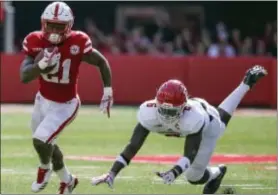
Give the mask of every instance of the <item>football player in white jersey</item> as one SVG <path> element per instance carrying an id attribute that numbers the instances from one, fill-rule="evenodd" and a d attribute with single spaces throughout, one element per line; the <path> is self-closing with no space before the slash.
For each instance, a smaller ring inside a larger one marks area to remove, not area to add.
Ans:
<path id="1" fill-rule="evenodd" d="M 138 114 L 138 123 L 135 128 L 130 141 L 120 155 L 116 159 L 112 167 L 109 172 L 105 174 L 92 179 L 92 184 L 97 185 L 103 183 L 107 183 L 111 188 L 115 178 L 122 169 L 127 166 L 139 150 L 150 132 L 158 133 L 163 135 L 170 136 L 185 137 L 184 154 L 171 169 L 162 173 L 157 171 L 156 175 L 162 178 L 165 184 L 170 184 L 180 175 L 185 172 L 186 178 L 189 183 L 195 185 L 200 185 L 205 184 L 202 194 L 214 194 L 218 189 L 227 170 L 226 165 L 212 166 L 208 166 L 214 150 L 216 146 L 216 142 L 225 130 L 231 118 L 233 113 L 246 93 L 250 90 L 259 79 L 267 75 L 267 71 L 261 66 L 256 65 L 247 71 L 243 80 L 237 88 L 216 108 L 203 99 L 197 98 L 189 98 L 186 88 L 183 83 L 177 80 L 169 80 L 162 84 L 158 90 L 154 100 L 146 101 L 140 106 Z"/>

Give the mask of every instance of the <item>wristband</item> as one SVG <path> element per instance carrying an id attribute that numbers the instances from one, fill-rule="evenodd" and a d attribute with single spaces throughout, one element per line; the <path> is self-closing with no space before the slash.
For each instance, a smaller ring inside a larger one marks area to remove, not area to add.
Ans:
<path id="1" fill-rule="evenodd" d="M 182 170 L 183 171 L 184 171 L 190 166 L 190 162 L 188 158 L 186 157 L 181 157 L 176 163 L 176 165 L 180 167 Z"/>
<path id="2" fill-rule="evenodd" d="M 104 95 L 111 96 L 112 96 L 113 91 L 112 88 L 113 87 L 104 87 L 103 91 Z"/>
<path id="3" fill-rule="evenodd" d="M 120 155 L 118 157 L 117 155 L 116 161 L 120 162 L 121 163 L 125 166 L 129 165 L 128 164 L 124 158 Z"/>

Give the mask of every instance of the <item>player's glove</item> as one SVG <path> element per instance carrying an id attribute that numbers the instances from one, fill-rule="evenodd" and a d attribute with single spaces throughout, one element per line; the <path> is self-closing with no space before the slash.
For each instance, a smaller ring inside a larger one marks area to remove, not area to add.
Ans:
<path id="1" fill-rule="evenodd" d="M 92 185 L 96 185 L 94 186 L 104 183 L 108 184 L 108 185 L 111 189 L 113 188 L 113 184 L 114 180 L 115 177 L 113 173 L 108 173 L 97 177 L 93 177 L 92 180 Z"/>
<path id="2" fill-rule="evenodd" d="M 51 67 L 56 65 L 56 63 L 57 65 L 60 59 L 60 56 L 58 54 L 58 49 L 56 46 L 52 52 L 50 52 L 46 49 L 44 49 L 44 56 L 38 63 L 38 65 L 41 70 L 45 70 L 47 67 Z"/>
<path id="3" fill-rule="evenodd" d="M 162 178 L 162 179 L 165 185 L 166 184 L 172 184 L 176 178 L 176 176 L 172 170 L 170 170 L 166 172 L 155 172 L 155 173 L 158 177 Z"/>
<path id="4" fill-rule="evenodd" d="M 104 90 L 100 105 L 100 108 L 101 112 L 106 113 L 107 113 L 108 118 L 110 118 L 110 108 L 112 107 L 113 103 L 113 91 L 111 87 L 105 87 Z"/>

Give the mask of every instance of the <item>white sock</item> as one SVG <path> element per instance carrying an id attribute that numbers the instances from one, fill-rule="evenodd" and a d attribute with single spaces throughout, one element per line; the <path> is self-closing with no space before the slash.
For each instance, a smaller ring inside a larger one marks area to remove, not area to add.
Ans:
<path id="1" fill-rule="evenodd" d="M 210 176 L 208 182 L 211 181 L 211 180 L 216 178 L 221 172 L 219 168 L 220 167 L 207 167 L 208 172 L 209 170 Z"/>
<path id="2" fill-rule="evenodd" d="M 57 171 L 56 172 L 56 173 L 61 181 L 67 183 L 69 183 L 71 179 L 71 175 L 69 171 L 65 165 L 63 168 Z"/>
<path id="3" fill-rule="evenodd" d="M 225 98 L 225 100 L 218 106 L 227 112 L 231 115 L 232 115 L 247 92 L 249 91 L 250 87 L 242 82 L 229 96 Z"/>
<path id="4" fill-rule="evenodd" d="M 45 169 L 50 169 L 50 163 L 46 164 L 42 164 L 41 163 L 40 168 Z"/>

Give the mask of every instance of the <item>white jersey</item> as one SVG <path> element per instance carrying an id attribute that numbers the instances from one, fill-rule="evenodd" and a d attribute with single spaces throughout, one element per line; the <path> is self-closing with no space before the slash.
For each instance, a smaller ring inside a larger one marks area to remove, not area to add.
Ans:
<path id="1" fill-rule="evenodd" d="M 158 116 L 156 102 L 155 100 L 151 100 L 147 101 L 140 105 L 137 117 L 140 124 L 147 129 L 152 132 L 163 134 L 169 136 L 175 136 L 184 137 L 190 134 L 193 134 L 198 132 L 202 129 L 205 131 L 213 119 L 217 119 L 220 123 L 220 117 L 218 111 L 206 101 L 203 99 L 198 98 L 188 99 L 187 105 L 178 121 L 172 124 L 166 124 L 161 121 Z"/>

